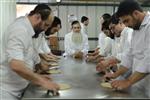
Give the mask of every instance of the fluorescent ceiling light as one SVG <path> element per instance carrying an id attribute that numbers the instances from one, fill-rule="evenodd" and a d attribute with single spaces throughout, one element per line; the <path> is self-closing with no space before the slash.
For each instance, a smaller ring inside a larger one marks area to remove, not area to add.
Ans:
<path id="1" fill-rule="evenodd" d="M 56 2 L 61 2 L 61 0 L 56 0 Z"/>

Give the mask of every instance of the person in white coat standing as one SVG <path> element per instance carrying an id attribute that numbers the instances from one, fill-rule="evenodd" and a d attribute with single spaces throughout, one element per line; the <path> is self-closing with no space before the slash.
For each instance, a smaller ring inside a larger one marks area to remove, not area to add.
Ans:
<path id="1" fill-rule="evenodd" d="M 41 69 L 42 67 L 42 63 L 40 63 L 40 59 L 37 52 L 35 50 L 33 44 L 32 37 L 36 34 L 40 34 L 42 31 L 47 30 L 50 25 L 52 21 L 51 9 L 48 5 L 42 4 L 40 4 L 35 7 L 35 9 L 30 12 L 29 15 L 22 17 L 18 18 L 10 25 L 5 33 L 4 39 L 5 45 L 4 44 L 5 48 L 4 47 L 5 52 L 3 52 L 5 56 L 2 57 L 3 61 L 0 65 L 0 79 L 1 77 L 0 84 L 0 98 L 6 100 L 20 100 L 22 94 L 24 90 L 30 82 L 34 84 L 38 85 L 46 89 L 53 90 L 54 92 L 58 92 L 59 86 L 55 83 L 49 80 L 49 78 L 45 76 L 35 73 L 34 72 L 34 67 L 39 65 Z"/>
<path id="2" fill-rule="evenodd" d="M 87 28 L 89 23 L 89 18 L 85 16 L 82 16 L 81 19 L 81 24 L 80 22 L 81 28 L 81 33 L 83 33 L 87 35 L 88 36 Z"/>
<path id="3" fill-rule="evenodd" d="M 130 77 L 124 80 L 116 80 L 111 82 L 112 87 L 118 89 L 125 89 L 131 86 L 138 89 L 138 93 L 139 91 L 143 93 L 145 93 L 149 98 L 150 96 L 150 69 L 149 71 L 150 67 L 150 14 L 146 12 L 143 11 L 141 7 L 136 1 L 132 0 L 125 0 L 120 3 L 117 13 L 117 15 L 122 21 L 125 25 L 134 29 L 131 42 L 131 46 L 124 56 L 122 60 L 120 69 L 118 71 L 111 75 L 109 76 L 115 78 L 125 73 L 128 69 L 132 67 L 132 75 L 128 76 Z"/>
<path id="4" fill-rule="evenodd" d="M 65 35 L 64 43 L 65 49 L 65 54 L 68 55 L 72 56 L 76 58 L 83 58 L 83 56 L 87 54 L 89 49 L 88 39 L 87 35 L 81 33 L 81 26 L 79 22 L 80 21 L 73 21 L 71 25 L 72 29 L 73 30 L 69 33 Z"/>

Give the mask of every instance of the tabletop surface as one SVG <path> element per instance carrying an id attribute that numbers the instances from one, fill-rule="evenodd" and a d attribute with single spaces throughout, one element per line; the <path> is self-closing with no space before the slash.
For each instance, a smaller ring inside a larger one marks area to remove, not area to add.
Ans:
<path id="1" fill-rule="evenodd" d="M 84 60 L 80 60 L 74 59 L 70 57 L 61 57 L 60 61 L 59 62 L 60 70 L 63 72 L 60 74 L 52 74 L 51 76 L 56 83 L 65 83 L 71 85 L 71 88 L 67 90 L 65 90 L 59 91 L 60 95 L 58 96 L 53 97 L 49 95 L 46 95 L 46 92 L 48 92 L 44 90 L 40 90 L 36 87 L 32 85 L 28 87 L 22 99 L 25 100 L 31 100 L 35 99 L 37 100 L 58 99 L 89 99 L 94 98 L 92 99 L 110 98 L 132 98 L 147 98 L 145 95 L 140 92 L 138 94 L 138 92 L 135 88 L 131 88 L 127 90 L 121 91 L 116 91 L 108 88 L 104 88 L 100 86 L 101 77 L 100 76 L 96 71 L 95 68 L 96 64 L 87 62 Z"/>

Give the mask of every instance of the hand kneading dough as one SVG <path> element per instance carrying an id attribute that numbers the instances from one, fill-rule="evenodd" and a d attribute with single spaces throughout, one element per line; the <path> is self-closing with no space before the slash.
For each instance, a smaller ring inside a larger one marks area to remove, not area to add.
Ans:
<path id="1" fill-rule="evenodd" d="M 107 82 L 102 82 L 100 85 L 103 87 L 108 88 L 112 88 L 111 83 Z"/>
<path id="2" fill-rule="evenodd" d="M 48 73 L 53 74 L 58 74 L 62 73 L 61 70 L 56 69 L 58 70 L 54 69 L 51 69 L 53 70 L 49 70 Z"/>
<path id="3" fill-rule="evenodd" d="M 60 88 L 60 90 L 66 90 L 71 88 L 71 86 L 67 84 L 63 83 L 58 83 L 58 84 Z"/>

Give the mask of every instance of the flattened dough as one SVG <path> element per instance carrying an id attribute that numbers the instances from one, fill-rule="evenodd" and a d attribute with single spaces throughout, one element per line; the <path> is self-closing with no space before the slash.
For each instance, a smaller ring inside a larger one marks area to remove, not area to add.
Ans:
<path id="1" fill-rule="evenodd" d="M 64 83 L 56 83 L 59 85 L 60 89 L 60 91 L 67 90 L 71 88 L 71 85 Z M 41 87 L 38 87 L 39 90 L 47 90 Z"/>
<path id="2" fill-rule="evenodd" d="M 60 88 L 60 90 L 67 90 L 71 88 L 72 87 L 68 84 L 62 83 L 58 83 L 58 84 Z"/>
<path id="3" fill-rule="evenodd" d="M 108 88 L 112 88 L 111 83 L 107 82 L 102 82 L 100 85 L 103 87 Z"/>
<path id="4" fill-rule="evenodd" d="M 51 66 L 58 66 L 58 63 L 50 63 Z"/>
<path id="5" fill-rule="evenodd" d="M 61 70 L 56 69 L 58 70 L 54 69 L 51 69 L 53 70 L 49 70 L 48 73 L 53 74 L 58 74 L 62 73 Z"/>

